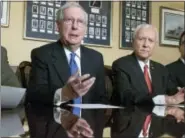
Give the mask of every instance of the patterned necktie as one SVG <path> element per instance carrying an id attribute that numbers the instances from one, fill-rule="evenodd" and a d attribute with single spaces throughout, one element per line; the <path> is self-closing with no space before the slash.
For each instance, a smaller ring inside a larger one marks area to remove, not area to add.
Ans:
<path id="1" fill-rule="evenodd" d="M 71 55 L 69 66 L 70 66 L 70 71 L 71 75 L 73 75 L 78 71 L 78 67 L 76 62 L 75 59 L 76 54 L 74 53 L 69 54 Z M 73 114 L 80 116 L 80 108 L 78 108 L 74 107 L 73 110 Z M 80 104 L 81 102 L 81 97 L 79 97 L 73 100 L 74 102 L 74 104 Z"/>
<path id="2" fill-rule="evenodd" d="M 149 115 L 147 115 L 147 116 L 144 123 L 143 127 L 142 131 L 143 129 L 143 133 L 142 133 L 145 138 L 147 135 L 147 131 L 152 118 L 151 114 Z"/>
<path id="3" fill-rule="evenodd" d="M 152 85 L 149 75 L 148 70 L 148 66 L 146 64 L 144 67 L 144 75 L 147 86 L 150 94 L 152 93 Z"/>
<path id="4" fill-rule="evenodd" d="M 144 75 L 145 79 L 149 92 L 150 95 L 152 92 L 152 85 L 151 80 L 149 76 L 148 67 L 148 65 L 145 65 L 144 68 Z M 147 135 L 147 131 L 152 118 L 150 113 L 148 116 L 147 114 L 143 127 L 142 131 L 143 129 L 143 136 L 146 137 Z"/>

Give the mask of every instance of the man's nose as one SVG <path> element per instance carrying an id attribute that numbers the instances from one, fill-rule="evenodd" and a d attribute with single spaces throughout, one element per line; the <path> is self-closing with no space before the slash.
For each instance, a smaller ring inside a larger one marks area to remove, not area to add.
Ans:
<path id="1" fill-rule="evenodd" d="M 149 45 L 149 40 L 147 39 L 145 39 L 144 44 L 143 46 L 146 47 L 150 46 Z"/>
<path id="2" fill-rule="evenodd" d="M 72 27 L 73 29 L 77 29 L 78 28 L 78 24 L 77 21 L 74 20 L 73 24 L 72 22 Z"/>

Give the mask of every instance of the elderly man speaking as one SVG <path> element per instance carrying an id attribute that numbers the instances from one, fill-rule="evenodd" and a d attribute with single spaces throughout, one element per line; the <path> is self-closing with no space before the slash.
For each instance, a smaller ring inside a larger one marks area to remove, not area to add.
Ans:
<path id="1" fill-rule="evenodd" d="M 31 51 L 32 67 L 32 72 L 31 70 L 29 85 L 27 91 L 27 101 L 29 102 L 49 104 L 55 104 L 72 100 L 74 104 L 85 103 L 101 103 L 106 101 L 105 91 L 104 70 L 104 64 L 102 55 L 98 52 L 80 45 L 82 41 L 86 32 L 87 26 L 87 14 L 84 10 L 78 3 L 72 2 L 68 2 L 58 10 L 56 24 L 57 22 L 58 30 L 60 35 L 60 39 L 56 42 L 44 45 Z M 79 114 L 79 111 L 74 111 L 78 114 Z"/>

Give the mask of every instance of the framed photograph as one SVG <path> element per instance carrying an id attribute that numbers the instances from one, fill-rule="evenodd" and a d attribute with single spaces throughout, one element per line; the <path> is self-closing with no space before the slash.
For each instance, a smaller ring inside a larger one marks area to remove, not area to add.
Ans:
<path id="1" fill-rule="evenodd" d="M 41 41 L 49 41 L 49 42 L 58 40 L 60 36 L 59 37 L 58 29 L 56 29 L 55 22 L 56 22 L 55 17 L 56 11 L 57 11 L 59 7 L 56 6 L 56 1 L 52 1 L 46 2 L 47 1 L 38 2 L 32 1 L 28 1 L 26 2 L 25 3 L 25 10 L 24 29 L 24 39 L 36 40 Z M 57 3 L 57 5 L 62 4 L 65 4 L 64 0 L 63 2 Z M 61 6 L 63 5 L 59 5 Z"/>
<path id="2" fill-rule="evenodd" d="M 40 6 L 40 14 L 42 15 L 46 15 L 46 7 L 44 6 Z"/>
<path id="3" fill-rule="evenodd" d="M 6 1 L 1 1 L 1 26 L 8 27 L 9 25 L 9 20 L 10 6 L 10 2 Z"/>
<path id="4" fill-rule="evenodd" d="M 132 39 L 133 33 L 138 25 L 143 24 L 150 23 L 150 16 L 151 12 L 150 11 L 151 3 L 148 1 L 122 1 L 120 5 L 121 6 L 120 9 L 121 10 L 120 13 L 121 13 L 120 16 L 121 21 L 120 26 L 120 48 L 124 48 L 131 49 L 132 47 Z"/>
<path id="5" fill-rule="evenodd" d="M 111 41 L 112 19 L 112 2 L 110 1 L 79 1 L 79 4 L 84 8 L 88 15 L 87 33 L 86 34 L 83 40 L 83 42 L 82 44 L 86 46 L 105 47 L 111 47 Z"/>
<path id="6" fill-rule="evenodd" d="M 89 1 L 89 6 L 92 7 L 97 8 L 101 8 L 102 6 L 102 1 L 99 1 L 95 0 L 93 1 Z"/>
<path id="7" fill-rule="evenodd" d="M 160 43 L 161 45 L 178 46 L 179 44 L 179 39 L 181 34 L 185 28 L 184 27 L 184 11 L 182 10 L 173 9 L 164 7 L 160 7 L 160 17 L 161 15 L 160 24 Z"/>

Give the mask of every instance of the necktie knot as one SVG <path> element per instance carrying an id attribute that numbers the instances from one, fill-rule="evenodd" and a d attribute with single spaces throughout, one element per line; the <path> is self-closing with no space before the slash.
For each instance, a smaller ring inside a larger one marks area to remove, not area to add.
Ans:
<path id="1" fill-rule="evenodd" d="M 145 65 L 144 68 L 145 70 L 148 69 L 148 65 Z"/>
<path id="2" fill-rule="evenodd" d="M 70 55 L 71 55 L 71 59 L 74 59 L 76 55 L 73 51 Z"/>

